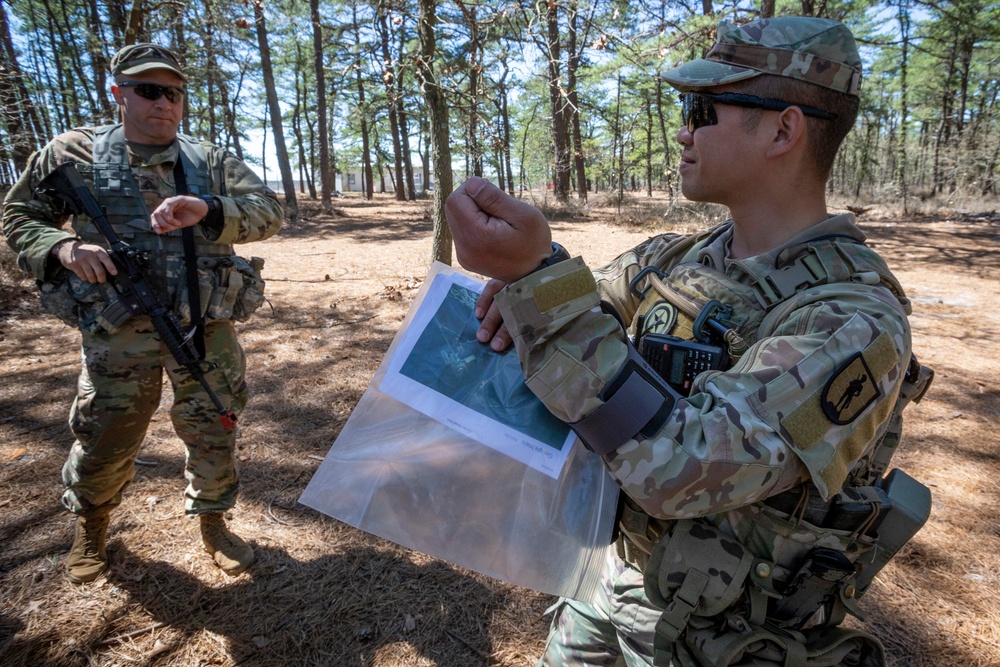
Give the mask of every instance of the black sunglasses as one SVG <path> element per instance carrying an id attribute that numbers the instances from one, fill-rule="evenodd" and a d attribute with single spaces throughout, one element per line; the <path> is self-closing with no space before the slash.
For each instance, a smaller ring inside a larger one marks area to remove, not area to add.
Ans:
<path id="1" fill-rule="evenodd" d="M 836 114 L 820 109 L 796 103 L 770 98 L 762 98 L 751 95 L 736 93 L 689 93 L 680 93 L 680 100 L 682 104 L 682 120 L 690 134 L 701 127 L 718 124 L 718 118 L 713 104 L 717 103 L 750 108 L 759 108 L 767 110 L 781 111 L 794 106 L 799 108 L 804 115 L 829 120 L 835 118 Z"/>
<path id="2" fill-rule="evenodd" d="M 126 81 L 117 84 L 119 88 L 126 87 L 131 87 L 139 97 L 152 101 L 158 100 L 161 96 L 165 96 L 172 104 L 180 101 L 185 93 L 184 89 L 176 86 L 139 82 Z"/>

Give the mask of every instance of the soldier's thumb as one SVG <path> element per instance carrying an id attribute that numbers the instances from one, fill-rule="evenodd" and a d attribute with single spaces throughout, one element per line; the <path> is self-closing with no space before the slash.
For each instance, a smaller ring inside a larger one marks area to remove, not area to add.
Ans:
<path id="1" fill-rule="evenodd" d="M 534 212 L 534 208 L 518 199 L 511 196 L 487 180 L 477 177 L 471 177 L 466 184 L 466 192 L 481 210 L 489 215 L 505 220 L 514 227 L 520 227 L 522 220 Z"/>

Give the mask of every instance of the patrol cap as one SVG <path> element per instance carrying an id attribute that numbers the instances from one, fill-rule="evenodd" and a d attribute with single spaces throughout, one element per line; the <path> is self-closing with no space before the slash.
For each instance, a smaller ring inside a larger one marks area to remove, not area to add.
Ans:
<path id="1" fill-rule="evenodd" d="M 110 65 L 112 75 L 134 75 L 156 69 L 166 69 L 178 75 L 182 80 L 188 81 L 179 60 L 173 52 L 163 47 L 149 43 L 138 43 L 123 47 L 113 56 Z"/>
<path id="2" fill-rule="evenodd" d="M 679 90 L 688 91 L 727 84 L 766 74 L 789 77 L 855 96 L 860 96 L 862 64 L 853 35 L 842 23 L 828 19 L 809 17 L 779 17 L 758 20 L 739 26 L 726 20 L 718 22 L 716 43 L 704 58 L 693 60 L 661 73 L 661 77 Z"/>

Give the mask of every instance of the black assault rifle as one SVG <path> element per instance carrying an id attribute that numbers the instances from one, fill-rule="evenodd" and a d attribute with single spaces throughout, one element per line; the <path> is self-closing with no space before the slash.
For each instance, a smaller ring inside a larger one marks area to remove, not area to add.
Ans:
<path id="1" fill-rule="evenodd" d="M 144 253 L 131 247 L 117 236 L 99 203 L 83 181 L 74 163 L 68 162 L 61 165 L 42 180 L 37 189 L 39 194 L 65 202 L 69 212 L 75 214 L 84 213 L 92 220 L 109 244 L 108 253 L 118 271 L 117 275 L 108 277 L 123 307 L 133 316 L 148 315 L 161 339 L 177 363 L 199 382 L 218 411 L 220 423 L 227 429 L 234 430 L 237 420 L 235 412 L 224 406 L 205 378 L 205 372 L 215 369 L 218 365 L 201 359 L 188 335 L 183 335 L 180 323 L 174 313 L 162 304 L 145 276 L 147 261 Z"/>

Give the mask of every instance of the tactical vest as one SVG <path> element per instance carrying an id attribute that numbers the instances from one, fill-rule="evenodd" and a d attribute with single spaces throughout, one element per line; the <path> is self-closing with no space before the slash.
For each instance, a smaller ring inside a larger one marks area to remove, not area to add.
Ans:
<path id="1" fill-rule="evenodd" d="M 668 521 L 651 518 L 628 498 L 623 499 L 617 545 L 620 556 L 644 572 L 645 590 L 651 602 L 664 610 L 656 631 L 656 665 L 727 665 L 755 643 L 770 643 L 792 665 L 807 664 L 807 654 L 828 656 L 851 651 L 860 665 L 881 665 L 884 658 L 880 644 L 864 632 L 835 628 L 848 612 L 860 616 L 856 601 L 894 551 L 880 554 L 865 522 L 877 519 L 863 514 L 833 528 L 822 525 L 832 503 L 845 497 L 863 507 L 879 507 L 886 493 L 876 486 L 900 438 L 902 408 L 925 392 L 932 374 L 914 361 L 898 394 L 883 401 L 892 410 L 858 465 L 826 466 L 832 458 L 849 456 L 825 445 L 795 452 L 808 467 L 812 480 L 774 498 L 719 515 L 693 520 Z M 644 335 L 661 332 L 692 341 L 708 306 L 724 316 L 727 352 L 734 363 L 756 342 L 772 334 L 789 313 L 810 303 L 832 297 L 848 283 L 886 287 L 898 300 L 902 313 L 911 314 L 910 303 L 882 259 L 864 244 L 846 237 L 818 239 L 783 249 L 771 273 L 742 283 L 696 261 L 698 252 L 726 231 L 726 223 L 701 235 L 680 238 L 650 258 L 650 266 L 672 266 L 667 276 L 641 274 L 634 279 L 642 300 L 628 332 L 638 343 Z M 929 491 L 900 472 L 894 470 L 895 494 L 915 494 L 916 514 L 929 510 Z M 927 518 L 925 514 L 899 529 L 905 542 Z M 851 471 L 841 478 L 829 475 L 830 468 Z M 736 530 L 737 536 L 718 530 L 723 523 Z"/>
<path id="2" fill-rule="evenodd" d="M 164 304 L 172 306 L 183 323 L 190 323 L 186 279 L 186 263 L 181 229 L 159 234 L 151 230 L 150 212 L 129 162 L 123 127 L 119 124 L 95 128 L 92 171 L 88 172 L 87 165 L 79 166 L 85 180 L 90 181 L 99 202 L 116 234 L 130 246 L 143 252 L 148 260 L 147 277 Z M 233 285 L 227 309 L 212 309 L 211 299 L 219 289 L 219 267 L 230 268 L 236 259 L 232 245 L 213 243 L 207 239 L 198 224 L 193 229 L 203 308 L 210 309 L 209 318 L 226 319 L 232 315 L 233 303 L 243 285 Z M 186 183 L 187 194 L 195 196 L 211 193 L 211 169 L 204 149 L 200 143 L 184 135 L 177 135 L 178 155 Z M 96 319 L 106 330 L 114 331 L 121 323 L 115 304 L 117 299 L 112 289 L 104 289 L 103 294 L 107 307 Z M 72 223 L 77 235 L 86 242 L 106 245 L 106 239 L 86 216 L 77 216 Z M 225 188 L 220 166 L 214 178 L 221 188 Z"/>

